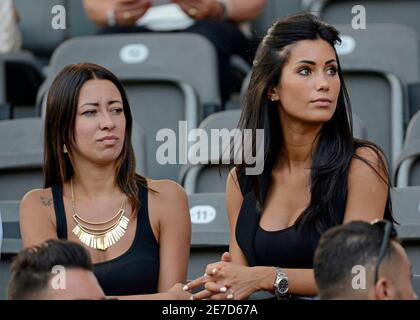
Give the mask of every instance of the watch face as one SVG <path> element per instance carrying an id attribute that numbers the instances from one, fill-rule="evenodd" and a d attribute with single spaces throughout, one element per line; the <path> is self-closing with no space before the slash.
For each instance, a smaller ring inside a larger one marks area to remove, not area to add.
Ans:
<path id="1" fill-rule="evenodd" d="M 288 289 L 288 280 L 284 278 L 280 280 L 278 286 L 278 290 L 280 294 L 284 294 L 287 293 Z"/>

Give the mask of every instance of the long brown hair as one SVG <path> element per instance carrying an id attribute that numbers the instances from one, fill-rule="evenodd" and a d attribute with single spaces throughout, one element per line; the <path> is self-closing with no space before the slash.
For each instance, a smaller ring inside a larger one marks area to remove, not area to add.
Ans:
<path id="1" fill-rule="evenodd" d="M 71 161 L 71 148 L 67 148 L 69 153 L 64 153 L 63 146 L 73 146 L 75 141 L 74 132 L 75 121 L 80 90 L 85 82 L 92 79 L 109 80 L 117 87 L 121 95 L 123 103 L 123 110 L 126 120 L 125 136 L 123 148 L 117 160 L 115 176 L 115 181 L 121 191 L 126 194 L 133 208 L 137 209 L 141 206 L 138 197 L 138 185 L 146 186 L 146 179 L 135 172 L 135 158 L 131 138 L 133 121 L 127 96 L 121 83 L 115 75 L 103 67 L 90 63 L 80 63 L 65 66 L 55 78 L 49 90 L 47 104 L 44 133 L 44 187 L 47 188 L 56 185 L 61 186 L 73 176 L 74 170 Z"/>

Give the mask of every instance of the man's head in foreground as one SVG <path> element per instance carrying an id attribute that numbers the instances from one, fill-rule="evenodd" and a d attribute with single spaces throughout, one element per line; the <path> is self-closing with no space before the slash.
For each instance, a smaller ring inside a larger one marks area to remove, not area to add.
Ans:
<path id="1" fill-rule="evenodd" d="M 62 240 L 49 240 L 43 244 L 22 250 L 16 257 L 11 266 L 11 279 L 8 292 L 9 299 L 16 300 L 38 299 L 41 300 L 67 300 L 90 299 L 104 299 L 105 296 L 93 272 L 93 268 L 89 254 L 82 246 L 76 243 Z"/>
<path id="2" fill-rule="evenodd" d="M 376 300 L 413 299 L 417 298 L 411 283 L 412 273 L 410 261 L 404 249 L 396 239 L 396 232 L 392 224 L 384 219 L 371 223 L 360 221 L 355 221 L 332 228 L 322 235 L 314 256 L 314 268 L 315 278 L 321 299 L 345 299 Z"/>

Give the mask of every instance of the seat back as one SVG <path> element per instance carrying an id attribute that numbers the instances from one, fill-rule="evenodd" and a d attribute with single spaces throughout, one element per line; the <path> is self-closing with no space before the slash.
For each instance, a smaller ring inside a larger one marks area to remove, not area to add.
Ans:
<path id="1" fill-rule="evenodd" d="M 216 193 L 206 194 L 192 194 L 188 196 L 190 211 L 192 226 L 192 234 L 189 266 L 188 279 L 193 279 L 203 275 L 206 265 L 213 262 L 219 261 L 223 252 L 228 251 L 230 233 L 229 224 L 227 217 L 225 206 L 225 195 L 221 193 Z"/>
<path id="2" fill-rule="evenodd" d="M 214 192 L 218 193 L 225 192 L 226 181 L 231 165 L 227 164 L 219 163 L 219 160 L 228 156 L 230 152 L 230 148 L 227 149 L 223 147 L 221 142 L 213 141 L 211 130 L 215 129 L 219 130 L 226 129 L 233 133 L 231 130 L 237 128 L 241 112 L 241 110 L 231 110 L 227 111 L 223 111 L 212 114 L 202 121 L 199 128 L 205 130 L 209 139 L 209 146 L 207 164 L 190 165 L 186 165 L 182 168 L 179 180 L 182 182 L 185 189 L 188 194 L 197 193 L 210 193 Z M 214 143 L 219 145 L 219 153 L 216 159 L 211 159 L 211 148 Z"/>
<path id="3" fill-rule="evenodd" d="M 57 5 L 62 6 L 62 8 L 66 9 L 68 0 L 38 0 L 35 2 L 24 0 L 15 0 L 14 2 L 20 17 L 20 28 L 22 32 L 23 42 L 23 48 L 31 51 L 38 56 L 49 57 L 54 50 L 58 45 L 69 37 L 68 30 L 66 29 L 54 29 L 52 26 L 53 18 L 58 15 L 51 10 Z"/>
<path id="4" fill-rule="evenodd" d="M 25 193 L 34 188 L 41 188 L 43 184 L 42 168 L 43 164 L 43 119 L 39 118 L 26 118 L 22 119 L 4 120 L 0 121 L 0 191 L 0 200 L 18 200 L 22 198 Z"/>
<path id="5" fill-rule="evenodd" d="M 396 186 L 400 187 L 415 186 L 420 186 L 420 164 L 419 160 L 420 152 L 420 112 L 417 112 L 410 120 L 406 133 L 403 149 L 395 164 L 394 172 L 393 176 Z"/>
<path id="6" fill-rule="evenodd" d="M 281 18 L 302 11 L 302 6 L 300 0 L 284 0 L 280 1 L 276 0 L 267 0 L 265 7 L 263 11 L 252 23 L 252 29 L 259 37 L 263 37 L 266 33 L 268 29 L 272 24 L 275 21 Z"/>
<path id="7" fill-rule="evenodd" d="M 100 28 L 96 24 L 87 17 L 85 9 L 84 10 L 83 0 L 68 0 L 67 7 L 68 21 L 69 33 L 71 37 L 77 37 L 96 34 Z"/>
<path id="8" fill-rule="evenodd" d="M 22 248 L 21 236 L 20 232 L 19 223 L 19 201 L 15 200 L 13 201 L 0 201 L 0 210 L 2 222 L 3 230 L 3 241 L 1 249 L 1 254 L 15 254 L 19 252 Z"/>
<path id="9" fill-rule="evenodd" d="M 415 187 L 397 188 L 393 188 L 391 193 L 394 217 L 399 224 L 396 227 L 398 232 L 398 236 L 410 259 L 413 269 L 413 274 L 417 275 L 413 279 L 413 286 L 418 295 L 420 292 L 420 187 Z"/>
<path id="10" fill-rule="evenodd" d="M 345 80 L 348 87 L 354 113 L 358 115 L 366 124 L 369 129 L 366 137 L 382 147 L 391 165 L 395 161 L 402 149 L 404 130 L 404 125 L 408 122 L 409 114 L 405 84 L 418 81 L 418 56 L 419 48 L 414 30 L 404 26 L 391 24 L 370 24 L 367 30 L 355 30 L 348 25 L 335 25 L 341 33 L 341 37 L 343 41 L 341 46 L 337 46 L 337 50 L 344 73 Z M 396 61 L 408 61 L 403 67 Z M 396 39 L 391 43 L 389 38 Z M 405 50 L 399 50 L 402 46 Z"/>
<path id="11" fill-rule="evenodd" d="M 318 15 L 324 20 L 333 24 L 351 24 L 356 14 L 352 10 L 355 5 L 363 6 L 365 10 L 367 23 L 368 25 L 366 30 L 359 30 L 363 32 L 368 30 L 372 24 L 379 23 L 391 23 L 404 25 L 412 29 L 417 31 L 417 38 L 420 39 L 420 21 L 418 18 L 418 12 L 420 12 L 420 2 L 416 0 L 361 0 L 356 2 L 351 0 L 304 0 L 304 8 Z M 388 39 L 392 39 L 392 43 L 398 48 L 395 42 L 400 40 L 389 35 L 385 35 Z M 420 70 L 416 68 L 415 72 L 419 72 Z M 403 55 L 405 50 L 400 50 Z M 406 63 L 408 67 L 411 63 Z M 404 60 L 395 59 L 403 62 Z"/>
<path id="12" fill-rule="evenodd" d="M 19 225 L 19 201 L 0 201 L 0 213 L 2 224 L 0 220 L 0 230 L 3 226 L 3 243 L 1 248 L 0 269 L 0 300 L 5 300 L 7 297 L 7 290 L 10 279 L 10 269 L 11 259 L 21 250 L 22 246 Z"/>

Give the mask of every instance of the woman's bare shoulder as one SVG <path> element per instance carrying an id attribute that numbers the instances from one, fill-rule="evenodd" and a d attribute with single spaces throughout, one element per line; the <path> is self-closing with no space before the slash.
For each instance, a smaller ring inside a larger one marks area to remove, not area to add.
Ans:
<path id="1" fill-rule="evenodd" d="M 151 192 L 152 196 L 164 200 L 172 200 L 187 197 L 184 189 L 181 185 L 176 182 L 172 180 L 167 179 L 157 180 L 147 179 L 147 183 L 149 188 L 156 192 Z"/>
<path id="2" fill-rule="evenodd" d="M 188 212 L 188 199 L 185 191 L 183 187 L 174 181 L 170 180 L 148 180 L 148 187 L 154 191 L 149 191 L 149 208 L 159 217 L 168 217 L 168 212 L 170 212 L 172 217 L 184 217 Z"/>
<path id="3" fill-rule="evenodd" d="M 24 195 L 20 203 L 20 211 L 21 215 L 26 213 L 30 211 L 43 212 L 51 212 L 54 208 L 53 204 L 53 200 L 51 188 L 45 188 L 43 189 L 35 189 L 31 190 Z"/>

